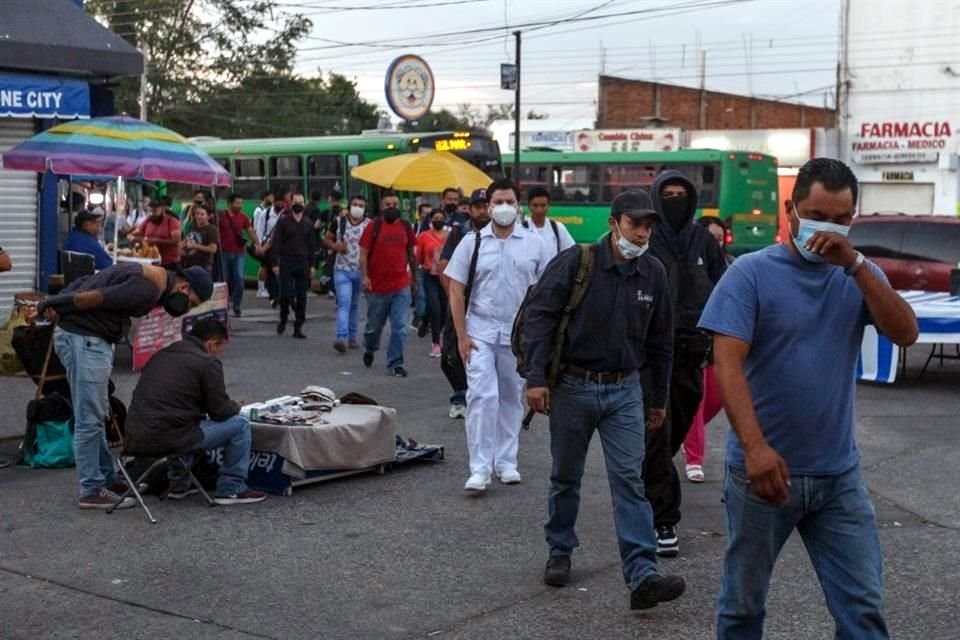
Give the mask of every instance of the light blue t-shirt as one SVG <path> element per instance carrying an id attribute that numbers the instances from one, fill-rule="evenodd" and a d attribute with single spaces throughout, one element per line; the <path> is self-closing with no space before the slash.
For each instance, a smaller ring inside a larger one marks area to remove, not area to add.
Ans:
<path id="1" fill-rule="evenodd" d="M 784 458 L 792 475 L 832 475 L 845 472 L 857 464 L 860 457 L 854 437 L 856 368 L 864 327 L 871 321 L 863 296 L 854 279 L 835 266 L 810 263 L 791 253 L 785 245 L 776 245 L 738 258 L 728 269 L 712 293 L 698 325 L 703 329 L 739 339 L 752 345 L 744 367 L 759 423 L 767 443 Z M 727 464 L 743 470 L 744 454 L 738 439 L 731 429 L 727 439 Z M 868 261 L 867 266 L 883 279 L 881 270 Z"/>

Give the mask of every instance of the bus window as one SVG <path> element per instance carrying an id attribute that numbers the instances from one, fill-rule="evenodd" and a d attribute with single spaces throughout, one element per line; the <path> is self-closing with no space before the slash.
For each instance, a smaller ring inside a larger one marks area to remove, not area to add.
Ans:
<path id="1" fill-rule="evenodd" d="M 681 164 L 683 165 L 664 166 L 663 170 L 671 169 L 680 172 L 692 182 L 698 193 L 698 208 L 718 206 L 718 195 L 717 191 L 719 182 L 718 169 L 716 165 L 698 164 Z"/>
<path id="2" fill-rule="evenodd" d="M 546 166 L 526 165 L 521 165 L 519 171 L 519 180 L 516 181 L 523 191 L 535 186 L 548 188 L 550 181 L 550 168 Z"/>
<path id="3" fill-rule="evenodd" d="M 258 201 L 262 192 L 267 189 L 267 179 L 265 173 L 265 161 L 260 158 L 235 158 L 234 163 L 234 177 L 233 190 L 246 200 Z"/>
<path id="4" fill-rule="evenodd" d="M 308 157 L 308 189 L 310 193 L 320 192 L 323 199 L 327 198 L 334 189 L 343 192 L 343 162 L 340 155 L 315 155 Z"/>
<path id="5" fill-rule="evenodd" d="M 617 164 L 603 166 L 602 201 L 609 204 L 619 193 L 629 190 L 648 190 L 653 183 L 660 169 L 659 165 Z"/>
<path id="6" fill-rule="evenodd" d="M 347 159 L 348 178 L 349 191 L 343 195 L 347 198 L 349 198 L 355 195 L 364 195 L 364 183 L 363 181 L 356 179 L 349 175 L 351 170 L 360 165 L 360 156 L 357 154 L 348 154 Z"/>
<path id="7" fill-rule="evenodd" d="M 214 160 L 223 167 L 226 171 L 230 172 L 230 162 L 229 158 L 221 157 L 215 157 Z"/>
<path id="8" fill-rule="evenodd" d="M 553 167 L 552 176 L 553 180 L 550 190 L 551 201 L 559 202 L 597 202 L 600 194 L 599 175 L 599 167 L 595 165 L 561 165 Z"/>
<path id="9" fill-rule="evenodd" d="M 302 161 L 299 156 L 278 156 L 270 158 L 270 182 L 274 190 L 278 190 L 286 187 L 293 189 L 294 193 L 300 192 L 303 187 L 303 178 Z"/>

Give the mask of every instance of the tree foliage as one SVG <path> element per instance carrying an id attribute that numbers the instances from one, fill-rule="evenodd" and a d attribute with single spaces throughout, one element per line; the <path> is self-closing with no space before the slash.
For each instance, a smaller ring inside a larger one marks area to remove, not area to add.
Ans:
<path id="1" fill-rule="evenodd" d="M 87 0 L 87 10 L 148 56 L 147 89 L 147 119 L 187 135 L 210 135 L 224 137 L 271 137 L 354 133 L 377 126 L 377 108 L 358 97 L 355 83 L 338 74 L 307 78 L 296 75 L 293 70 L 298 43 L 308 36 L 313 24 L 304 15 L 288 12 L 275 0 Z M 117 111 L 140 115 L 140 79 L 123 79 L 115 89 Z"/>

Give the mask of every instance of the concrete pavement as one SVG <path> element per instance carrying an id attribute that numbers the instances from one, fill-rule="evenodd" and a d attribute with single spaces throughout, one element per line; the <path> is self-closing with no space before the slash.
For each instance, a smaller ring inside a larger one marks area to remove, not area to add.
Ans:
<path id="1" fill-rule="evenodd" d="M 446 418 L 448 389 L 426 341 L 409 336 L 407 354 L 408 380 L 387 377 L 381 352 L 372 370 L 363 368 L 357 350 L 342 356 L 333 351 L 333 303 L 311 295 L 305 342 L 275 335 L 272 313 L 248 291 L 248 310 L 234 325 L 234 338 L 223 356 L 230 394 L 248 400 L 274 397 L 315 383 L 330 386 L 339 394 L 357 390 L 399 410 L 402 435 L 447 446 L 446 463 L 414 466 L 383 476 L 365 475 L 299 489 L 289 498 L 272 497 L 264 504 L 210 509 L 199 500 L 150 504 L 161 523 L 151 527 L 138 509 L 112 515 L 77 510 L 72 471 L 0 469 L 0 638 L 383 638 L 710 638 L 724 542 L 720 489 L 724 417 L 710 425 L 706 484 L 686 485 L 681 558 L 662 562 L 661 570 L 685 575 L 689 591 L 680 601 L 643 613 L 630 612 L 617 554 L 608 488 L 598 443 L 594 442 L 584 479 L 573 586 L 552 590 L 539 581 L 545 556 L 542 529 L 550 463 L 545 422 L 541 417 L 522 435 L 520 457 L 523 485 L 494 485 L 486 498 L 466 499 L 461 492 L 467 473 L 462 422 Z M 876 500 L 886 558 L 888 622 L 895 638 L 957 638 L 960 621 L 955 595 L 960 591 L 960 502 L 955 479 L 960 460 L 960 423 L 956 393 L 960 364 L 950 363 L 942 370 L 934 366 L 920 382 L 909 380 L 893 386 L 860 386 L 858 435 L 865 473 Z M 802 544 L 792 538 L 778 565 L 769 603 L 767 637 L 800 640 L 831 637 L 833 626 Z M 0 436 L 21 432 L 24 406 L 33 393 L 30 381 L 0 379 Z M 115 371 L 121 399 L 128 400 L 136 379 L 129 371 L 129 354 L 120 350 Z M 917 376 L 920 348 L 912 350 L 910 374 Z M 0 454 L 11 452 L 10 442 L 0 445 Z"/>

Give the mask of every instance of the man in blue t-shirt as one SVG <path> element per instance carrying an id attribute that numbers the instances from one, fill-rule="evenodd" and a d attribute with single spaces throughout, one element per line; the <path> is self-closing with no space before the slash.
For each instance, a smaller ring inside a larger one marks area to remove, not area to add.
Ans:
<path id="1" fill-rule="evenodd" d="M 858 184 L 850 169 L 838 160 L 816 158 L 801 167 L 790 199 L 785 203 L 790 215 L 791 241 L 747 255 L 735 261 L 713 291 L 698 326 L 713 333 L 715 369 L 733 431 L 727 441 L 727 470 L 723 492 L 727 518 L 727 543 L 717 622 L 717 639 L 761 639 L 767 589 L 776 557 L 795 528 L 799 531 L 820 580 L 828 606 L 835 620 L 837 638 L 888 638 L 884 617 L 882 556 L 873 506 L 862 478 L 854 435 L 855 369 L 864 326 L 870 323 L 897 345 L 908 346 L 915 341 L 919 330 L 912 308 L 892 289 L 878 268 L 853 249 L 846 237 L 856 206 Z"/>
<path id="2" fill-rule="evenodd" d="M 75 227 L 67 236 L 62 247 L 64 251 L 68 251 L 87 254 L 93 256 L 95 269 L 99 271 L 113 265 L 113 260 L 100 243 L 98 238 L 103 220 L 102 210 L 98 209 L 93 211 L 83 211 L 77 214 L 75 221 Z"/>

